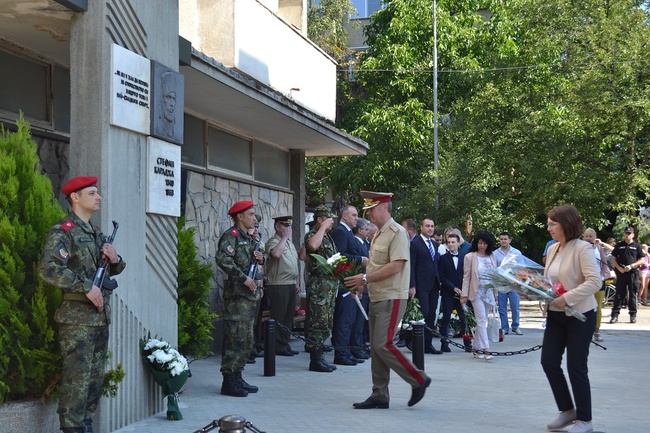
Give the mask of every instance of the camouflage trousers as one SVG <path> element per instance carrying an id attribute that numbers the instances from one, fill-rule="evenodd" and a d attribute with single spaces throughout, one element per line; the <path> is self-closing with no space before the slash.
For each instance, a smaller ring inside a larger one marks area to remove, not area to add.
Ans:
<path id="1" fill-rule="evenodd" d="M 319 286 L 313 286 L 307 288 L 307 299 L 308 307 L 305 331 L 306 337 L 311 343 L 306 343 L 306 349 L 311 352 L 324 344 L 330 336 L 333 324 L 333 320 L 336 296 L 336 287 L 325 291 Z"/>
<path id="2" fill-rule="evenodd" d="M 63 361 L 60 395 L 57 411 L 59 415 L 61 428 L 78 428 L 82 426 L 84 419 L 91 419 L 97 408 L 101 396 L 107 350 L 109 331 L 107 326 L 89 326 L 60 324 L 59 339 Z"/>
<path id="3" fill-rule="evenodd" d="M 225 309 L 226 313 L 223 323 L 224 330 L 223 353 L 221 367 L 221 372 L 228 374 L 238 373 L 244 370 L 246 363 L 254 345 L 254 338 L 253 331 L 258 301 L 239 297 L 236 302 L 236 305 L 229 302 Z M 236 306 L 237 314 L 228 314 L 228 311 L 234 310 Z"/>

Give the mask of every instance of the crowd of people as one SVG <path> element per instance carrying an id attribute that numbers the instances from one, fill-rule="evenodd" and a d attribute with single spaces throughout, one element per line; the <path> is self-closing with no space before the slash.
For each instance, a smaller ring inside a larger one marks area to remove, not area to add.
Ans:
<path id="1" fill-rule="evenodd" d="M 316 208 L 300 251 L 291 240 L 293 216 L 283 215 L 273 218 L 274 235 L 264 244 L 259 231 L 261 216 L 255 213 L 253 201 L 238 201 L 227 211 L 234 224 L 219 237 L 216 262 L 225 275 L 223 321 L 222 394 L 241 398 L 259 390 L 241 376 L 247 363 L 254 362 L 262 349 L 263 309 L 280 325 L 276 333 L 276 356 L 297 356 L 289 343 L 301 284 L 299 261 L 305 261 L 307 317 L 305 327 L 305 350 L 310 353 L 309 371 L 331 373 L 340 365 L 352 367 L 370 359 L 372 375 L 372 391 L 367 400 L 353 404 L 354 409 L 387 409 L 390 404 L 388 387 L 391 369 L 413 388 L 408 407 L 419 403 L 432 380 L 400 350 L 396 334 L 410 298 L 417 298 L 425 324 L 425 353 L 440 355 L 451 351 L 449 329 L 452 312 L 457 312 L 462 330 L 473 317 L 472 346 L 464 349 L 480 360 L 492 361 L 487 323 L 489 314 L 500 317 L 502 335 L 524 335 L 520 327 L 520 298 L 516 290 L 498 290 L 486 282 L 485 276 L 511 257 L 523 254 L 511 245 L 512 237 L 507 231 L 499 233 L 498 240 L 489 232 L 481 229 L 466 242 L 458 228 L 450 227 L 439 233 L 432 218 L 422 218 L 418 233 L 416 221 L 408 219 L 399 224 L 392 217 L 392 193 L 362 191 L 364 219 L 355 206 L 343 206 L 338 217 L 326 206 Z M 553 208 L 547 215 L 547 228 L 551 238 L 544 251 L 545 277 L 563 291 L 549 303 L 540 360 L 560 413 L 547 427 L 550 431 L 570 426 L 569 433 L 593 432 L 587 360 L 591 341 L 602 341 L 600 327 L 605 289 L 614 279 L 615 293 L 609 324 L 617 324 L 622 307 L 627 307 L 630 323 L 635 323 L 639 303 L 646 306 L 650 268 L 647 244 L 638 244 L 634 227 L 625 228 L 623 241 L 600 241 L 594 228 L 584 229 L 576 207 L 566 205 Z M 108 277 L 121 273 L 126 264 L 105 236 L 88 222 L 101 204 L 96 177 L 87 176 L 70 179 L 63 188 L 72 212 L 50 230 L 39 271 L 44 280 L 63 289 L 64 300 L 56 315 L 64 358 L 59 414 L 63 432 L 92 432 L 92 417 L 100 395 L 96 391 L 102 376 L 93 353 L 106 353 L 108 337 L 110 287 L 93 282 L 97 261 L 104 260 Z M 359 272 L 339 278 L 316 257 L 326 260 L 340 255 Z M 565 351 L 567 355 L 568 383 L 561 366 Z M 567 307 L 583 316 L 584 321 L 564 313 Z M 333 364 L 326 360 L 323 353 L 333 348 Z M 434 334 L 440 338 L 440 349 L 434 346 Z"/>

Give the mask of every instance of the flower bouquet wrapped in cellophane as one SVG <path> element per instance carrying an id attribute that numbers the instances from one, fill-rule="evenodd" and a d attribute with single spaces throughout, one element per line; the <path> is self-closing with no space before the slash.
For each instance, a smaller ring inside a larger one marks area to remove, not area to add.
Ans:
<path id="1" fill-rule="evenodd" d="M 503 261 L 499 267 L 484 274 L 483 278 L 486 285 L 494 288 L 500 292 L 507 292 L 514 289 L 521 297 L 527 300 L 550 302 L 557 297 L 565 293 L 566 291 L 561 284 L 553 285 L 550 279 L 546 278 L 544 274 L 544 268 L 532 260 L 522 255 L 509 255 Z M 566 315 L 571 315 L 584 322 L 586 319 L 582 313 L 566 305 L 564 308 Z"/>
<path id="2" fill-rule="evenodd" d="M 172 420 L 182 420 L 183 418 L 178 405 L 178 394 L 191 374 L 187 360 L 176 349 L 172 348 L 168 342 L 159 340 L 155 338 L 150 338 L 147 340 L 141 340 L 140 344 L 142 355 L 152 373 L 154 380 L 162 389 L 163 397 L 167 396 L 167 419 Z"/>
<path id="3" fill-rule="evenodd" d="M 360 301 L 355 289 L 349 288 L 344 285 L 344 279 L 349 276 L 353 276 L 359 274 L 361 269 L 361 265 L 357 263 L 352 263 L 344 256 L 339 253 L 337 253 L 327 259 L 318 254 L 309 254 L 331 275 L 340 281 L 339 290 L 343 289 L 348 291 L 354 298 L 359 308 L 366 320 L 368 320 L 367 314 Z"/>

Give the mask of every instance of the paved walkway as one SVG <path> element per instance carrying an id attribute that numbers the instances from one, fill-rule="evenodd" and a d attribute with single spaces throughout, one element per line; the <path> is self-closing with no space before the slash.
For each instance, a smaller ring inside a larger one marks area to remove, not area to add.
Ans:
<path id="1" fill-rule="evenodd" d="M 123 428 L 116 432 L 159 433 L 195 432 L 226 415 L 235 414 L 244 417 L 260 430 L 269 433 L 312 432 L 316 433 L 351 432 L 391 433 L 396 432 L 458 432 L 501 433 L 544 432 L 546 424 L 556 416 L 556 409 L 551 392 L 540 365 L 540 351 L 513 356 L 499 356 L 489 362 L 473 359 L 470 355 L 452 347 L 452 352 L 441 355 L 425 355 L 426 371 L 434 379 L 423 400 L 411 409 L 406 405 L 411 393 L 410 387 L 395 374 L 391 383 L 390 410 L 354 410 L 351 403 L 365 400 L 371 392 L 370 361 L 351 367 L 341 366 L 333 373 L 308 372 L 309 354 L 302 352 L 302 342 L 296 339 L 291 344 L 300 354 L 293 357 L 276 357 L 276 376 L 265 377 L 262 357 L 255 364 L 247 365 L 244 377 L 249 383 L 259 386 L 260 391 L 245 398 L 226 397 L 219 393 L 221 382 L 220 357 L 192 362 L 191 367 L 193 375 L 181 397 L 180 405 L 184 418 L 180 421 L 167 421 L 163 412 Z M 648 391 L 647 368 L 650 356 L 650 307 L 640 307 L 637 324 L 630 324 L 625 309 L 621 313 L 619 325 L 608 325 L 609 309 L 605 310 L 601 330 L 607 351 L 592 345 L 589 362 L 593 404 L 593 421 L 596 432 L 645 432 L 648 428 Z M 491 345 L 494 351 L 516 351 L 541 344 L 543 319 L 535 303 L 525 302 L 522 309 L 522 336 L 508 335 L 503 342 Z M 331 362 L 331 352 L 326 358 Z"/>

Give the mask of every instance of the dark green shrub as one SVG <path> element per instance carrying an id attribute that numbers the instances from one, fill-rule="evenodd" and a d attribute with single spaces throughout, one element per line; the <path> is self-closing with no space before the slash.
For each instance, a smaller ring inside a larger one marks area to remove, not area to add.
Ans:
<path id="1" fill-rule="evenodd" d="M 60 291 L 42 283 L 36 271 L 48 229 L 65 214 L 54 197 L 50 180 L 40 173 L 36 145 L 31 136 L 29 124 L 21 117 L 17 122 L 17 132 L 10 132 L 0 125 L 0 386 L 0 400 L 39 396 L 57 379 L 60 368 L 60 358 L 58 345 L 55 340 L 53 314 L 61 299 Z"/>
<path id="2" fill-rule="evenodd" d="M 195 227 L 184 228 L 185 218 L 180 218 L 177 223 L 178 257 L 178 349 L 180 353 L 193 358 L 198 358 L 211 354 L 209 346 L 212 339 L 213 321 L 218 317 L 216 313 L 210 312 L 208 298 L 212 276 L 211 266 L 198 260 L 194 241 Z"/>

